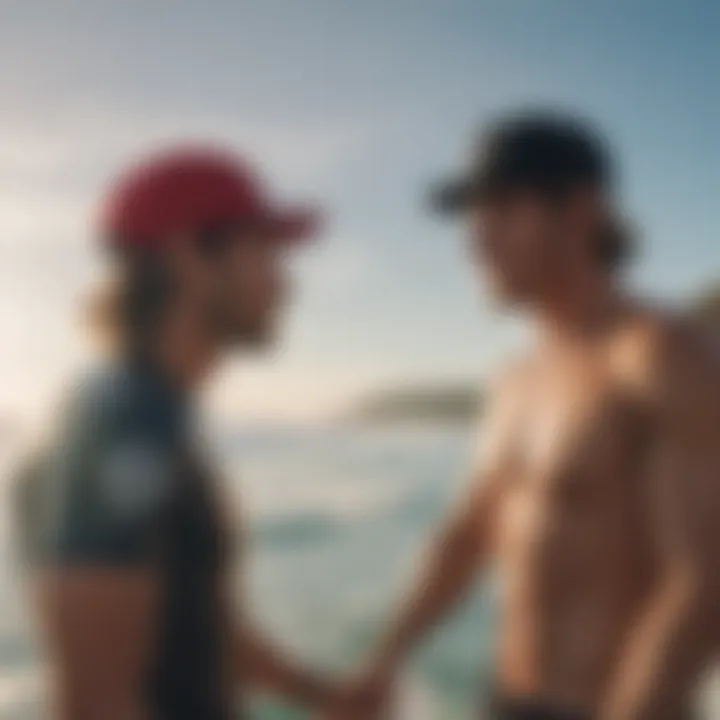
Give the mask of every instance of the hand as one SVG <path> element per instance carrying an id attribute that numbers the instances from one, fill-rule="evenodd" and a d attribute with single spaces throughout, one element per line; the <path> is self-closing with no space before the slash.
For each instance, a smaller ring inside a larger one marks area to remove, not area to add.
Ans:
<path id="1" fill-rule="evenodd" d="M 340 688 L 335 695 L 325 707 L 320 717 L 324 720 L 382 720 L 387 716 L 391 693 L 391 688 L 394 678 L 394 673 L 380 668 L 374 668 L 367 672 L 363 673 Z"/>
<path id="2" fill-rule="evenodd" d="M 341 698 L 337 698 L 324 707 L 320 714 L 317 716 L 319 720 L 383 720 L 386 716 L 386 711 L 383 703 L 379 702 L 372 702 L 349 694 Z"/>

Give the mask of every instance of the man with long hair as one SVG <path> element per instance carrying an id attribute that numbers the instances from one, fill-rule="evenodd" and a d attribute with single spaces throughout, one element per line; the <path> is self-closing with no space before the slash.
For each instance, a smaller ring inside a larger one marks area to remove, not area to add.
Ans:
<path id="1" fill-rule="evenodd" d="M 355 709 L 366 708 L 357 717 L 374 717 L 399 664 L 431 627 L 447 614 L 479 574 L 496 560 L 499 578 L 499 619 L 490 718 L 523 720 L 678 720 L 687 716 L 693 690 L 718 651 L 720 594 L 720 362 L 713 342 L 690 322 L 632 299 L 621 275 L 629 250 L 629 236 L 618 212 L 611 158 L 602 138 L 582 121 L 556 113 L 530 112 L 503 118 L 483 135 L 469 174 L 436 190 L 435 208 L 465 214 L 473 257 L 499 300 L 524 314 L 537 331 L 532 349 L 505 370 L 491 388 L 476 473 L 465 496 L 429 550 L 423 572 L 395 622 L 387 630 L 355 690 Z"/>
<path id="2" fill-rule="evenodd" d="M 237 716 L 244 687 L 263 688 L 313 708 L 332 700 L 327 682 L 283 659 L 231 598 L 239 529 L 227 515 L 219 484 L 195 427 L 194 406 L 200 388 L 221 357 L 234 350 L 263 348 L 272 342 L 286 293 L 283 259 L 287 245 L 314 235 L 318 219 L 315 209 L 285 207 L 271 201 L 256 174 L 238 158 L 212 147 L 182 147 L 145 159 L 119 178 L 103 205 L 98 237 L 114 271 L 114 281 L 93 314 L 107 352 L 96 368 L 79 379 L 58 420 L 51 443 L 25 474 L 21 495 L 25 500 L 23 535 L 49 663 L 54 718 L 61 720 L 222 720 Z"/>

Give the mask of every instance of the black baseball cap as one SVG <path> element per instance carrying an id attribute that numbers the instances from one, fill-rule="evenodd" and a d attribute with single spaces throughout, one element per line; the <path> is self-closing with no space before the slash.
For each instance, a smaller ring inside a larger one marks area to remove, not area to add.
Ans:
<path id="1" fill-rule="evenodd" d="M 431 191 L 430 200 L 433 209 L 444 214 L 460 212 L 476 200 L 514 189 L 528 189 L 550 194 L 556 194 L 580 184 L 589 184 L 606 191 L 611 188 L 613 171 L 609 153 L 600 135 L 589 125 L 576 117 L 549 112 L 523 112 L 501 118 L 481 133 L 468 170 L 461 176 L 436 185 Z"/>

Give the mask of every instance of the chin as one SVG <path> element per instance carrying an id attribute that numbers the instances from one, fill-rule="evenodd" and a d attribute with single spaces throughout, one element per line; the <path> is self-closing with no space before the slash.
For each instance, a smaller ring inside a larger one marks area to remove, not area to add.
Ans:
<path id="1" fill-rule="evenodd" d="M 503 307 L 514 304 L 516 294 L 511 286 L 500 278 L 496 277 L 491 277 L 488 282 L 487 286 L 490 299 L 494 304 Z"/>
<path id="2" fill-rule="evenodd" d="M 277 344 L 278 340 L 278 335 L 277 330 L 274 326 L 266 325 L 249 328 L 247 327 L 237 329 L 230 339 L 229 345 L 257 352 L 265 352 L 272 351 Z"/>
<path id="3" fill-rule="evenodd" d="M 532 293 L 528 292 L 529 288 L 518 279 L 508 277 L 505 275 L 495 274 L 489 277 L 488 288 L 489 286 L 489 293 L 493 301 L 502 307 L 511 308 L 524 304 Z"/>

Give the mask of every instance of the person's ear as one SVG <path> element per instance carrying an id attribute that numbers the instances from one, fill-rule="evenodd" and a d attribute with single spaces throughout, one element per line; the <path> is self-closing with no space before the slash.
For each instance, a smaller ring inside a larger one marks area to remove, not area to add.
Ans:
<path id="1" fill-rule="evenodd" d="M 598 226 L 603 219 L 603 202 L 595 188 L 584 187 L 578 189 L 573 192 L 566 206 L 566 222 L 570 235 L 576 238 L 581 237 L 594 237 Z"/>

